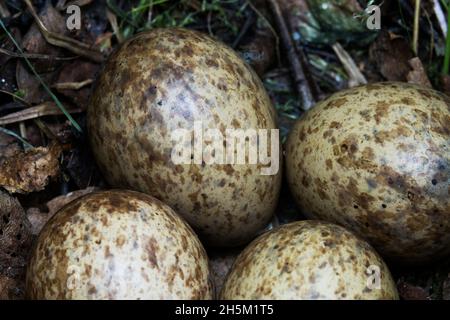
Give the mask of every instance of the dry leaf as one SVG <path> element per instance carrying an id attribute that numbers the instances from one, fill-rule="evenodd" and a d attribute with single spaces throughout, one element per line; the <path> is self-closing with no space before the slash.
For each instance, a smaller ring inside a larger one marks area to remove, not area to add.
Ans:
<path id="1" fill-rule="evenodd" d="M 27 120 L 38 118 L 44 116 L 54 115 L 58 115 L 63 114 L 62 112 L 53 101 L 48 101 L 39 105 L 27 108 L 23 110 L 9 114 L 0 118 L 0 125 L 3 126 L 3 125 L 15 123 Z M 70 113 L 77 113 L 83 111 L 78 108 L 71 108 L 67 110 Z"/>
<path id="2" fill-rule="evenodd" d="M 421 61 L 418 57 L 409 60 L 409 65 L 411 66 L 412 70 L 408 73 L 407 77 L 407 81 L 410 83 L 421 85 L 427 87 L 432 88 L 432 86 Z"/>
<path id="3" fill-rule="evenodd" d="M 49 182 L 50 178 L 56 177 L 60 173 L 59 161 L 59 157 L 62 151 L 62 147 L 57 144 L 53 144 L 49 147 L 40 147 L 29 150 L 25 152 L 18 153 L 6 160 L 0 167 L 0 185 L 10 192 L 17 193 L 26 193 L 43 190 Z"/>
<path id="4" fill-rule="evenodd" d="M 44 90 L 39 81 L 33 73 L 26 68 L 24 63 L 18 59 L 16 69 L 16 79 L 19 90 L 23 93 L 23 99 L 31 104 L 37 103 L 38 104 L 50 99 L 48 93 Z M 44 82 L 49 83 L 55 73 L 44 73 L 40 75 Z"/>
<path id="5" fill-rule="evenodd" d="M 52 45 L 47 42 L 35 22 L 33 23 L 23 39 L 22 46 L 25 52 L 44 54 L 52 56 L 62 56 L 63 50 L 60 48 Z M 67 34 L 68 30 L 66 27 L 66 23 L 64 18 L 58 11 L 54 9 L 50 2 L 47 3 L 43 10 L 40 12 L 39 17 L 49 30 L 56 33 Z M 38 73 L 46 73 L 55 70 L 61 63 L 60 61 L 48 60 L 34 60 L 33 65 Z"/>
<path id="6" fill-rule="evenodd" d="M 369 55 L 370 62 L 374 64 L 386 80 L 393 81 L 406 81 L 406 78 L 411 69 L 408 61 L 413 58 L 413 54 L 407 41 L 403 38 L 382 30 L 379 36 L 374 43 L 370 46 Z"/>

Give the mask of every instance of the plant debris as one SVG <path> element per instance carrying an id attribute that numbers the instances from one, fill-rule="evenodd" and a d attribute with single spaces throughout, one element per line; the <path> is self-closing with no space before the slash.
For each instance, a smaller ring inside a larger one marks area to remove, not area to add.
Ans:
<path id="1" fill-rule="evenodd" d="M 55 143 L 47 147 L 39 147 L 23 152 L 18 153 L 3 162 L 0 168 L 0 186 L 13 193 L 26 193 L 43 190 L 49 182 L 51 178 L 57 177 L 60 173 L 59 158 L 63 149 L 59 144 Z"/>
<path id="2" fill-rule="evenodd" d="M 79 0 L 35 1 L 0 1 L 0 136 L 0 186 L 18 198 L 0 190 L 0 299 L 23 299 L 25 263 L 30 245 L 47 221 L 66 203 L 89 192 L 106 187 L 88 146 L 85 125 L 85 114 L 90 92 L 105 59 L 117 46 L 137 33 L 159 27 L 187 27 L 210 34 L 237 50 L 260 76 L 277 111 L 281 138 L 283 143 L 293 124 L 315 102 L 337 91 L 356 85 L 388 80 L 414 83 L 437 89 L 450 95 L 450 37 L 447 33 L 449 13 L 448 1 L 318 0 L 298 0 L 164 1 L 135 0 L 127 1 L 109 0 L 105 1 Z M 450 299 L 450 262 L 444 262 L 422 269 L 395 270 L 394 274 L 402 299 Z M 220 251 L 208 248 L 218 292 L 225 276 L 240 249 Z M 276 216 L 268 228 L 303 218 L 293 202 L 287 186 L 283 185 Z M 81 29 L 69 30 L 66 25 L 66 7 L 77 4 L 81 10 Z M 370 16 L 367 5 L 378 5 L 382 11 L 381 30 L 368 30 L 366 23 Z"/>
<path id="3" fill-rule="evenodd" d="M 25 214 L 24 210 L 17 199 L 0 190 L 0 275 L 5 275 L 11 277 L 16 277 L 22 274 L 27 261 L 29 251 L 31 244 L 31 226 Z"/>

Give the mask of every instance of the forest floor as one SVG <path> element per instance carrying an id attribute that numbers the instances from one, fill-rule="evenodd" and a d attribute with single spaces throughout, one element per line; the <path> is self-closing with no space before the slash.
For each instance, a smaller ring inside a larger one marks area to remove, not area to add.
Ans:
<path id="1" fill-rule="evenodd" d="M 307 107 L 337 91 L 361 84 L 382 81 L 402 81 L 433 87 L 450 95 L 450 78 L 448 74 L 450 55 L 450 38 L 446 40 L 448 1 L 415 0 L 369 1 L 281 0 L 277 1 L 215 0 L 172 1 L 166 0 L 91 0 L 56 1 L 0 0 L 0 184 L 6 191 L 0 190 L 0 210 L 9 210 L 8 219 L 0 222 L 0 298 L 23 299 L 23 278 L 29 249 L 43 224 L 64 204 L 81 195 L 107 186 L 97 168 L 87 145 L 85 118 L 90 91 L 103 62 L 115 47 L 136 33 L 158 27 L 178 26 L 199 30 L 218 38 L 240 53 L 261 77 L 277 111 L 283 142 L 294 121 L 299 118 Z M 430 266 L 412 269 L 392 267 L 402 299 L 450 299 L 450 260 Z M 210 251 L 219 285 L 239 250 Z M 284 184 L 276 224 L 301 219 Z M 364 9 L 369 5 L 379 5 L 381 21 L 371 20 L 376 16 Z M 69 23 L 75 23 L 73 5 L 80 7 L 80 26 L 71 30 Z M 15 230 L 8 235 L 15 239 L 7 239 L 6 227 Z M 304 79 L 302 86 L 292 79 Z M 290 41 L 293 46 L 290 52 L 286 50 Z M 368 27 L 370 21 L 375 28 Z"/>

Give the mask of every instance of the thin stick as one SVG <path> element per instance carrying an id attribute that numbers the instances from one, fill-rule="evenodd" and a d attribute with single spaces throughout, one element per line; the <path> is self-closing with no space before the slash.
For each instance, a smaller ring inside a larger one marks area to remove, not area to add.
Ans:
<path id="1" fill-rule="evenodd" d="M 56 83 L 52 85 L 53 88 L 61 90 L 65 89 L 72 90 L 78 90 L 92 83 L 93 83 L 93 79 L 86 79 L 86 80 L 79 82 L 70 82 Z"/>
<path id="2" fill-rule="evenodd" d="M 15 93 L 4 90 L 0 90 L 0 93 L 3 93 L 11 96 L 16 100 L 17 100 L 23 104 L 28 107 L 32 107 L 30 106 L 32 105 L 25 100 L 16 94 Z"/>
<path id="3" fill-rule="evenodd" d="M 250 28 L 253 25 L 255 17 L 254 12 L 255 11 L 251 11 L 245 22 L 238 35 L 234 41 L 232 45 L 232 48 L 236 48 L 239 44 Z"/>
<path id="4" fill-rule="evenodd" d="M 418 44 L 419 32 L 419 28 L 420 10 L 421 0 L 415 0 L 415 4 L 414 21 L 413 40 L 413 51 L 417 57 L 418 51 Z"/>
<path id="5" fill-rule="evenodd" d="M 22 55 L 12 51 L 6 49 L 0 48 L 0 53 L 13 57 L 22 58 L 34 59 L 53 60 L 65 60 L 63 61 L 76 59 L 78 57 L 60 57 L 43 54 L 31 53 L 25 53 Z"/>
<path id="6" fill-rule="evenodd" d="M 118 43 L 122 43 L 124 40 L 122 34 L 118 25 L 117 18 L 115 14 L 108 8 L 106 8 L 106 15 L 109 22 L 110 23 L 113 30 L 113 32 L 116 37 L 118 41 Z"/>
<path id="7" fill-rule="evenodd" d="M 295 83 L 295 87 L 298 95 L 302 102 L 302 109 L 306 111 L 314 105 L 315 101 L 312 92 L 305 75 L 304 69 L 301 62 L 298 57 L 290 34 L 283 17 L 279 6 L 276 0 L 268 0 L 270 6 L 274 14 L 275 20 L 283 42 L 291 68 L 292 74 L 294 78 Z"/>
<path id="8" fill-rule="evenodd" d="M 56 141 L 60 142 L 60 140 L 48 127 L 41 119 L 37 118 L 32 120 L 47 137 L 48 138 L 52 140 L 56 140 Z"/>
<path id="9" fill-rule="evenodd" d="M 368 83 L 363 74 L 360 71 L 353 59 L 350 55 L 340 44 L 341 43 L 336 42 L 332 47 L 339 59 L 347 73 L 349 77 L 349 87 L 352 87 Z"/>
<path id="10" fill-rule="evenodd" d="M 11 113 L 0 118 L 0 125 L 4 125 L 11 124 L 24 121 L 38 118 L 44 116 L 55 115 L 59 115 L 63 112 L 57 107 L 55 103 L 51 102 L 45 102 L 41 104 L 17 112 Z M 83 111 L 78 108 L 73 109 L 69 109 L 68 112 L 73 113 L 78 113 Z"/>

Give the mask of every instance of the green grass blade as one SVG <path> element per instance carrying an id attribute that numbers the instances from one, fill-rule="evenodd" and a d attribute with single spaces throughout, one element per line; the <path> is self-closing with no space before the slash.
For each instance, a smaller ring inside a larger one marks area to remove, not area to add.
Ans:
<path id="1" fill-rule="evenodd" d="M 14 137 L 21 141 L 26 147 L 31 149 L 35 147 L 32 145 L 20 136 L 13 131 L 12 131 L 0 126 L 0 132 L 2 132 L 6 134 Z"/>

